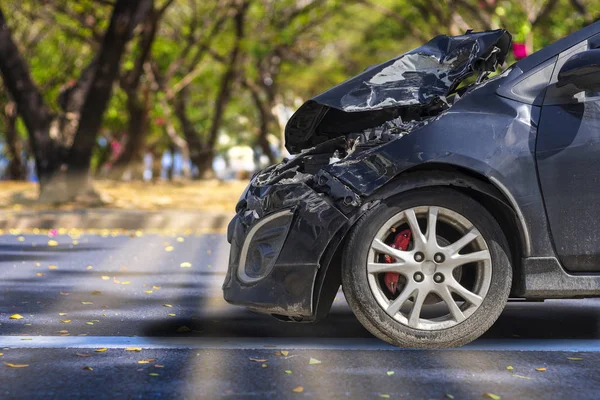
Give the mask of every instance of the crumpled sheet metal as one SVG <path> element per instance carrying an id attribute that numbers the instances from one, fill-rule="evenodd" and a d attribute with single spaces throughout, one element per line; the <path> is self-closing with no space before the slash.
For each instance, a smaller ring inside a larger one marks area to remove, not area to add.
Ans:
<path id="1" fill-rule="evenodd" d="M 476 71 L 492 71 L 503 62 L 510 43 L 510 36 L 504 29 L 486 32 L 474 33 L 453 37 L 442 35 L 436 37 L 424 45 L 396 58 L 369 69 L 355 77 L 314 98 L 317 103 L 350 112 L 373 110 L 391 107 L 416 105 L 418 104 L 427 105 L 433 98 L 446 96 L 463 80 Z"/>
<path id="2" fill-rule="evenodd" d="M 436 104 L 445 100 L 463 80 L 475 73 L 493 72 L 504 61 L 510 47 L 511 36 L 506 30 L 495 30 L 452 37 L 443 35 L 436 37 L 426 44 L 394 59 L 375 66 L 313 98 L 302 105 L 292 117 L 286 126 L 286 146 L 290 152 L 295 153 L 329 139 L 351 133 L 348 129 L 356 128 L 360 130 L 374 127 L 399 116 L 404 109 L 410 109 L 412 115 L 431 116 L 429 112 Z"/>

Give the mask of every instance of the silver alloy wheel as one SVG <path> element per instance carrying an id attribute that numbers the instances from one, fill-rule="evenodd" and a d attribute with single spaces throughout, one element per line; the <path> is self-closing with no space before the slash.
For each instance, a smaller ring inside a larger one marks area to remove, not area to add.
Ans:
<path id="1" fill-rule="evenodd" d="M 367 269 L 369 286 L 376 300 L 386 313 L 399 322 L 414 329 L 429 330 L 437 330 L 449 328 L 460 323 L 473 314 L 483 301 L 489 289 L 492 275 L 491 256 L 487 245 L 483 237 L 470 221 L 456 212 L 442 207 L 424 206 L 404 210 L 390 218 L 378 231 L 369 250 Z M 405 251 L 393 248 L 385 242 L 402 226 L 408 227 L 412 233 L 411 246 Z M 405 283 L 398 288 L 400 292 L 395 298 L 382 287 L 380 273 L 395 272 L 404 277 Z M 440 316 L 421 318 L 424 306 L 429 307 L 426 299 L 433 294 L 448 306 Z M 466 288 L 461 282 L 463 273 L 457 275 L 457 268 L 463 268 L 468 266 L 472 269 L 470 288 Z M 454 237 L 450 240 L 442 232 L 438 232 L 438 227 L 444 225 L 443 232 L 452 232 Z M 387 255 L 393 258 L 393 262 L 389 263 L 381 262 L 382 255 Z M 421 229 L 419 221 L 427 227 L 424 235 Z M 443 243 L 452 243 L 445 247 Z M 460 251 L 469 249 L 467 253 Z"/>

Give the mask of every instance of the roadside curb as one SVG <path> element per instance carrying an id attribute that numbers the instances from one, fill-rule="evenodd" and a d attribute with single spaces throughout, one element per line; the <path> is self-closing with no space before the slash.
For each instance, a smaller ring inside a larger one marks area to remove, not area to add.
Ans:
<path id="1" fill-rule="evenodd" d="M 185 211 L 175 210 L 153 211 L 144 211 L 109 209 L 79 209 L 66 211 L 20 211 L 16 212 L 6 211 L 0 211 L 0 229 L 7 230 L 56 229 L 107 230 L 158 230 L 184 232 L 224 232 L 233 214 L 219 211 Z"/>

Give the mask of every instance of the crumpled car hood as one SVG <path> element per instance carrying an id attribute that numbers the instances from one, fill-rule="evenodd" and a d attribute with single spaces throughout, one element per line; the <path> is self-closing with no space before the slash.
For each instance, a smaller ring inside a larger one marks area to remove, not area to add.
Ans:
<path id="1" fill-rule="evenodd" d="M 454 36 L 439 35 L 422 46 L 391 60 L 369 68 L 360 74 L 316 96 L 302 105 L 288 122 L 285 129 L 286 147 L 291 153 L 296 153 L 335 137 L 374 127 L 399 116 L 422 116 L 436 103 L 445 102 L 445 97 L 451 94 L 463 80 L 475 73 L 494 72 L 504 61 L 511 44 L 511 36 L 505 29 Z"/>

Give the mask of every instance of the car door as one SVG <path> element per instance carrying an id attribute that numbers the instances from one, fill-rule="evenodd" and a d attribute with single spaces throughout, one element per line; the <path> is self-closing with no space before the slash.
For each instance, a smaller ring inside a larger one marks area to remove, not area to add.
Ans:
<path id="1" fill-rule="evenodd" d="M 580 92 L 573 93 L 573 87 L 556 87 L 558 72 L 565 63 L 573 54 L 600 46 L 600 34 L 593 38 L 585 41 L 559 55 L 544 101 L 542 108 L 536 146 L 536 158 L 539 178 L 548 219 L 555 248 L 562 265 L 570 272 L 600 272 L 600 93 Z"/>

